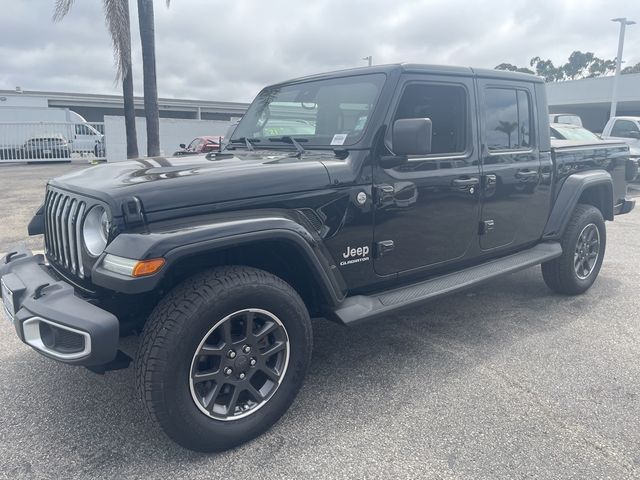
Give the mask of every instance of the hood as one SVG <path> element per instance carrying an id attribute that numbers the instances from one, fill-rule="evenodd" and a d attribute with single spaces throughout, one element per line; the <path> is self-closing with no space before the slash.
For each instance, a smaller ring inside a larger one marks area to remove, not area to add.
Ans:
<path id="1" fill-rule="evenodd" d="M 141 199 L 145 213 L 151 212 L 287 193 L 301 192 L 324 188 L 331 184 L 329 175 L 319 156 L 315 156 L 310 151 L 301 158 L 291 157 L 289 152 L 258 152 L 225 153 L 209 159 L 204 155 L 169 158 L 148 158 L 131 161 L 109 163 L 71 173 L 51 180 L 52 185 L 74 192 L 98 198 L 119 209 L 122 200 L 135 196 Z"/>

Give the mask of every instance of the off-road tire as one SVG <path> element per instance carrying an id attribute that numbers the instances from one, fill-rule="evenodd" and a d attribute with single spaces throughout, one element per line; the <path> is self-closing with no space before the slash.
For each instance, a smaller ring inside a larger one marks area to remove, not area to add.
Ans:
<path id="1" fill-rule="evenodd" d="M 186 448 L 197 451 L 210 452 L 226 450 L 252 439 L 269 429 L 288 409 L 302 385 L 310 361 L 312 348 L 312 330 L 307 308 L 295 290 L 280 278 L 264 271 L 242 266 L 225 266 L 199 273 L 179 284 L 162 299 L 150 316 L 143 330 L 135 364 L 136 389 L 149 415 L 171 439 Z M 227 421 L 215 420 L 201 411 L 192 397 L 190 386 L 190 374 L 194 355 L 201 342 L 218 321 L 235 312 L 248 308 L 262 309 L 273 313 L 282 322 L 289 340 L 288 366 L 280 384 L 267 402 L 255 412 L 245 417 Z"/>
<path id="2" fill-rule="evenodd" d="M 548 287 L 558 293 L 569 295 L 575 295 L 583 293 L 590 288 L 598 276 L 604 258 L 606 243 L 606 231 L 604 219 L 600 210 L 593 206 L 584 204 L 578 204 L 575 209 L 561 239 L 563 253 L 560 257 L 542 264 L 542 272 L 544 280 Z M 597 259 L 592 269 L 586 278 L 581 278 L 576 271 L 575 264 L 576 247 L 581 233 L 588 225 L 595 225 L 599 235 L 599 249 Z"/>

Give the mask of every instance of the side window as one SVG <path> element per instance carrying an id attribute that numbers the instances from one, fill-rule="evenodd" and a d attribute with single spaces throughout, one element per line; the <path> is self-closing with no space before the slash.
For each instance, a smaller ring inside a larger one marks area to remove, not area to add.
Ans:
<path id="1" fill-rule="evenodd" d="M 488 88 L 485 92 L 485 135 L 488 148 L 492 151 L 525 149 L 531 147 L 532 143 L 531 120 L 531 103 L 527 91 L 504 88 Z"/>
<path id="2" fill-rule="evenodd" d="M 468 126 L 467 92 L 464 87 L 457 85 L 414 83 L 406 86 L 398 105 L 393 121 L 400 119 L 413 118 L 429 118 L 432 122 L 432 149 L 431 154 L 440 155 L 462 154 L 467 150 L 468 140 L 467 130 Z"/>
<path id="3" fill-rule="evenodd" d="M 637 126 L 634 122 L 627 120 L 616 120 L 613 127 L 611 132 L 611 136 L 615 137 L 626 138 L 638 138 L 637 136 L 639 131 Z"/>

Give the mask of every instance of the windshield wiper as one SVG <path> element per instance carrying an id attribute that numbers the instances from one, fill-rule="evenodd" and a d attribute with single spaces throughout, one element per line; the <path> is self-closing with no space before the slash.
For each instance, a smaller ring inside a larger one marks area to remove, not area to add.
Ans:
<path id="1" fill-rule="evenodd" d="M 276 142 L 290 143 L 296 148 L 297 152 L 297 157 L 300 157 L 306 151 L 299 142 L 305 142 L 309 140 L 305 139 L 296 139 L 290 136 L 281 136 L 283 137 L 269 138 L 269 141 Z"/>
<path id="2" fill-rule="evenodd" d="M 245 137 L 241 137 L 239 138 L 232 139 L 231 138 L 230 143 L 244 143 L 246 147 L 249 151 L 255 151 L 254 147 L 252 143 L 253 142 L 260 142 L 260 140 L 258 139 Z"/>

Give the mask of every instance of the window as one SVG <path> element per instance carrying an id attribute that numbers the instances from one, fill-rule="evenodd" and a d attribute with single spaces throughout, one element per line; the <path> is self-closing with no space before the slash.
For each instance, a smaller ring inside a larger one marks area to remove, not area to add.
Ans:
<path id="1" fill-rule="evenodd" d="M 583 128 L 571 125 L 564 126 L 560 125 L 555 125 L 557 126 L 551 127 L 551 136 L 557 139 L 561 139 L 581 141 L 599 141 L 600 139 L 597 135 Z"/>
<path id="2" fill-rule="evenodd" d="M 627 138 L 639 138 L 638 134 L 639 132 L 638 126 L 633 121 L 627 120 L 616 120 L 612 129 L 610 136 L 614 137 Z"/>
<path id="3" fill-rule="evenodd" d="M 455 85 L 431 84 L 419 83 L 413 83 L 407 85 L 402 94 L 393 120 L 412 118 L 429 118 L 432 123 L 432 147 L 431 154 L 440 155 L 460 154 L 466 152 L 467 142 L 468 117 L 467 108 L 467 93 L 463 86 Z"/>
<path id="4" fill-rule="evenodd" d="M 234 132 L 231 141 L 246 138 L 254 139 L 254 148 L 268 148 L 279 143 L 286 144 L 282 139 L 283 136 L 293 136 L 298 141 L 305 142 L 305 146 L 331 146 L 352 145 L 360 139 L 374 108 L 386 77 L 383 73 L 347 77 L 342 77 L 273 86 L 263 90 L 252 104 Z"/>
<path id="5" fill-rule="evenodd" d="M 561 123 L 574 125 L 582 127 L 582 122 L 580 117 L 576 115 L 556 115 L 555 118 L 555 123 Z"/>
<path id="6" fill-rule="evenodd" d="M 490 88 L 485 91 L 485 130 L 486 142 L 489 150 L 512 150 L 525 149 L 531 147 L 531 112 L 529 95 L 526 91 L 513 89 L 495 88 Z"/>

